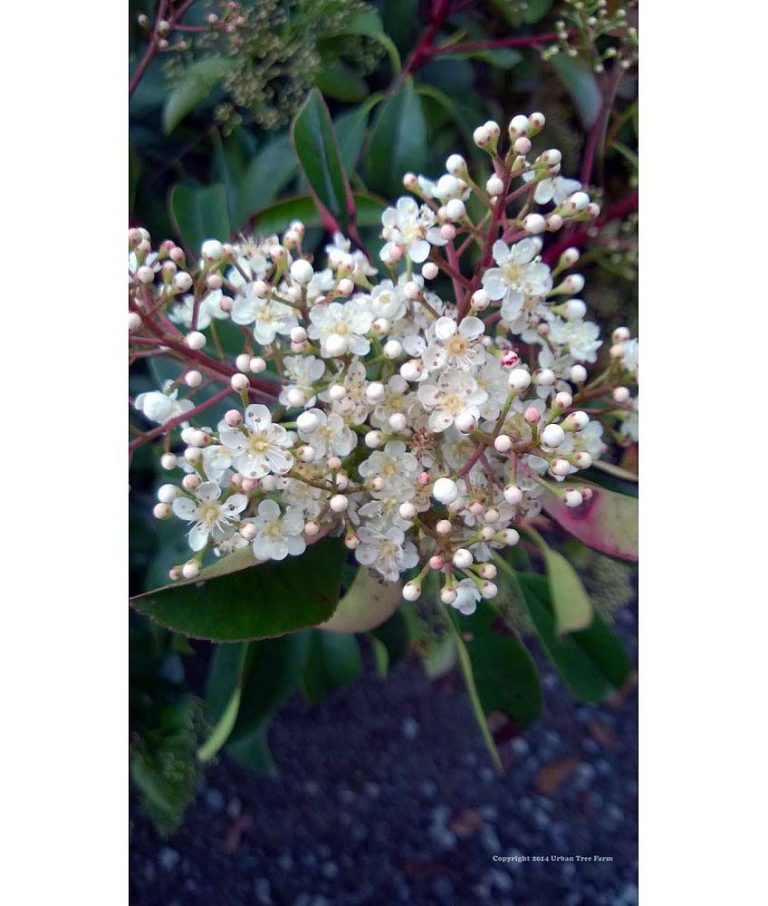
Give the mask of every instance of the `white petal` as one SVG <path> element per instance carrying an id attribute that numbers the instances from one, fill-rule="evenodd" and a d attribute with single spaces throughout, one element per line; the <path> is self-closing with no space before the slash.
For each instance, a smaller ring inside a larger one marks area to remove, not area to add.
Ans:
<path id="1" fill-rule="evenodd" d="M 418 240 L 411 243 L 408 248 L 408 254 L 411 260 L 415 263 L 421 263 L 425 261 L 429 254 L 430 250 L 430 243 L 425 240 Z"/>
<path id="2" fill-rule="evenodd" d="M 436 337 L 442 341 L 447 340 L 455 334 L 457 330 L 455 319 L 443 316 L 439 318 L 435 323 L 434 330 Z"/>

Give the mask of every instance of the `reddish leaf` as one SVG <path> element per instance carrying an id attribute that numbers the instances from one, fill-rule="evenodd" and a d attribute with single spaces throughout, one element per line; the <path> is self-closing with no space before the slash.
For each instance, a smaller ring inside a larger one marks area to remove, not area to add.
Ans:
<path id="1" fill-rule="evenodd" d="M 590 547 L 612 556 L 633 561 L 638 560 L 638 499 L 592 485 L 592 498 L 576 508 L 566 507 L 555 494 L 545 491 L 541 501 L 547 513 L 572 535 Z"/>

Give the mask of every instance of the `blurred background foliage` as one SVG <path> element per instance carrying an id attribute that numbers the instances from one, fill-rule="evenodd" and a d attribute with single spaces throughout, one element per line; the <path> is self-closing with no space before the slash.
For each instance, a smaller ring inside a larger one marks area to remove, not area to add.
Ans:
<path id="1" fill-rule="evenodd" d="M 491 118 L 504 125 L 516 112 L 544 111 L 548 121 L 539 146 L 560 148 L 564 175 L 583 179 L 603 208 L 603 221 L 584 246 L 579 268 L 587 278 L 586 301 L 606 331 L 621 323 L 636 329 L 637 84 L 633 35 L 623 26 L 634 23 L 636 4 L 611 0 L 572 3 L 535 0 L 262 0 L 253 3 L 216 0 L 131 0 L 129 222 L 148 228 L 155 242 L 172 237 L 196 257 L 202 239 L 279 232 L 295 217 L 307 223 L 304 250 L 320 250 L 329 239 L 291 145 L 290 122 L 313 87 L 320 89 L 330 110 L 341 154 L 355 197 L 360 240 L 374 260 L 378 257 L 380 215 L 387 202 L 403 193 L 402 176 L 408 170 L 437 179 L 449 153 L 462 152 L 481 181 L 488 175 L 488 158 L 472 144 L 472 129 Z M 203 765 L 225 741 L 229 755 L 258 770 L 274 771 L 267 738 L 270 715 L 297 688 L 314 702 L 361 672 L 361 635 L 306 630 L 258 642 L 214 646 L 185 639 L 131 613 L 131 771 L 143 804 L 164 834 L 173 831 L 194 794 Z M 516 550 L 513 565 L 527 581 L 503 587 L 504 617 L 513 634 L 499 636 L 487 605 L 463 625 L 475 635 L 471 650 L 482 711 L 505 711 L 518 731 L 535 718 L 542 701 L 537 678 L 522 640 L 535 633 L 576 698 L 599 701 L 624 681 L 632 667 L 608 630 L 613 612 L 633 596 L 632 569 L 572 541 L 559 548 L 579 572 L 594 603 L 598 623 L 560 643 L 550 632 L 551 605 L 524 549 Z M 185 558 L 186 540 L 178 527 L 150 516 L 160 478 L 156 452 L 149 444 L 137 450 L 131 464 L 131 592 L 165 584 L 169 567 Z M 401 610 L 364 637 L 381 675 L 409 651 L 420 655 L 427 675 L 436 678 L 457 665 L 462 648 L 452 627 L 419 603 Z M 158 385 L 163 377 L 140 365 L 131 374 L 132 395 Z M 503 683 L 493 668 L 516 670 L 517 697 L 499 701 Z M 591 142 L 594 146 L 593 166 L 583 171 Z M 355 573 L 345 566 L 344 588 L 351 586 Z M 636 487 L 613 488 L 636 497 Z M 590 22 L 601 7 L 605 20 Z"/>

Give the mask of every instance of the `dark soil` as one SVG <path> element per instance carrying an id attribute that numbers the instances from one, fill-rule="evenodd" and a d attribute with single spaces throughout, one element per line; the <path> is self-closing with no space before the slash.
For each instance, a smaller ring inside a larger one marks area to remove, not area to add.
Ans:
<path id="1" fill-rule="evenodd" d="M 397 665 L 386 682 L 369 665 L 358 683 L 332 693 L 321 706 L 312 706 L 296 695 L 275 717 L 269 740 L 281 774 L 279 778 L 259 777 L 224 758 L 206 773 L 206 784 L 176 835 L 164 841 L 137 807 L 132 809 L 131 903 L 143 906 L 239 906 L 243 904 L 290 904 L 294 906 L 349 906 L 353 904 L 457 904 L 494 903 L 503 906 L 618 906 L 637 903 L 637 711 L 634 691 L 608 706 L 578 705 L 541 659 L 546 708 L 538 723 L 502 748 L 508 771 L 500 778 L 493 769 L 459 680 L 430 683 L 415 660 Z M 628 608 L 617 614 L 616 627 L 636 663 L 636 611 Z M 497 861 L 493 857 L 530 857 L 530 861 Z"/>

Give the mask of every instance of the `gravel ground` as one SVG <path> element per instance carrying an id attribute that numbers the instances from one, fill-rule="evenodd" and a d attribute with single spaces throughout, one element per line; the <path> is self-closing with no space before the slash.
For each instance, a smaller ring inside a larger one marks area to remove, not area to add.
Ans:
<path id="1" fill-rule="evenodd" d="M 582 706 L 575 703 L 541 658 L 546 710 L 536 724 L 503 747 L 507 771 L 501 778 L 492 769 L 460 681 L 453 677 L 432 685 L 412 659 L 398 665 L 384 682 L 369 665 L 358 683 L 332 693 L 321 706 L 311 706 L 297 696 L 276 716 L 269 740 L 281 777 L 261 778 L 224 759 L 207 772 L 205 785 L 178 833 L 164 842 L 137 808 L 132 810 L 131 903 L 146 906 L 234 906 L 241 904 L 289 904 L 295 906 L 352 906 L 356 904 L 470 904 L 490 902 L 504 906 L 619 906 L 637 903 L 637 710 L 634 692 L 611 706 Z M 617 614 L 616 627 L 636 663 L 636 611 L 630 607 Z M 494 857 L 514 857 L 520 861 L 497 862 Z"/>

